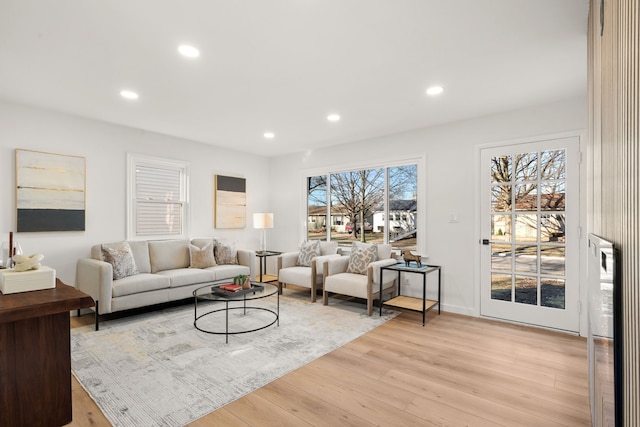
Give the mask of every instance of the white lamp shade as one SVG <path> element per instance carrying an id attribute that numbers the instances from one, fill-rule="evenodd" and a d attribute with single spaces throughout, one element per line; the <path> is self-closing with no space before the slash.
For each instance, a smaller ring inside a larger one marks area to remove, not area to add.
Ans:
<path id="1" fill-rule="evenodd" d="M 273 213 L 254 213 L 253 218 L 254 228 L 259 229 L 269 229 L 274 227 Z"/>

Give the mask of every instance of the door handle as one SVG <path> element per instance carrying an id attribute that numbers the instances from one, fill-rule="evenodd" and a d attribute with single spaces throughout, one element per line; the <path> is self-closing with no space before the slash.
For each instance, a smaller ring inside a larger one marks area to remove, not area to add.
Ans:
<path id="1" fill-rule="evenodd" d="M 480 242 L 484 245 L 488 245 L 490 244 L 490 240 L 488 239 L 482 239 L 482 242 Z"/>

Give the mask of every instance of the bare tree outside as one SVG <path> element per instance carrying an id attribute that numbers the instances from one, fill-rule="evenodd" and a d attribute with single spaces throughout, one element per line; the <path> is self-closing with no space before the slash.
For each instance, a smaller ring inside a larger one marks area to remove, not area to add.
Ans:
<path id="1" fill-rule="evenodd" d="M 310 240 L 326 240 L 327 234 L 327 219 L 326 215 L 327 199 L 327 175 L 307 177 L 307 214 L 308 218 L 307 237 Z"/>
<path id="2" fill-rule="evenodd" d="M 357 238 L 357 223 L 361 226 L 360 240 L 366 242 L 366 235 L 364 226 L 367 219 L 373 215 L 375 208 L 384 201 L 384 175 L 385 169 L 370 169 L 364 170 L 353 171 L 331 174 L 331 201 L 332 205 L 340 205 L 348 217 L 351 223 L 354 224 L 353 233 Z"/>
<path id="3" fill-rule="evenodd" d="M 417 193 L 417 164 L 383 168 L 358 170 L 307 177 L 307 240 L 328 240 L 336 241 L 341 245 L 347 245 L 356 240 L 379 243 L 392 243 L 395 248 L 416 249 Z M 326 206 L 329 193 L 330 206 Z M 394 229 L 393 236 L 387 231 Z"/>

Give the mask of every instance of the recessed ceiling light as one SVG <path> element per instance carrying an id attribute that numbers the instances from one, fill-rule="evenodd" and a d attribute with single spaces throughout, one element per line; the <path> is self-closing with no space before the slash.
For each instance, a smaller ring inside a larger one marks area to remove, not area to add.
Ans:
<path id="1" fill-rule="evenodd" d="M 327 116 L 327 120 L 333 122 L 341 121 L 339 120 L 341 119 L 340 115 L 336 114 L 331 114 Z"/>
<path id="2" fill-rule="evenodd" d="M 437 95 L 442 93 L 444 89 L 443 88 L 442 86 L 432 86 L 427 89 L 426 92 L 429 95 Z"/>
<path id="3" fill-rule="evenodd" d="M 120 95 L 124 98 L 132 100 L 137 100 L 139 97 L 139 95 L 135 92 L 128 90 L 122 90 L 121 92 L 120 90 Z"/>
<path id="4" fill-rule="evenodd" d="M 263 134 L 264 138 L 269 139 L 273 139 L 275 136 L 275 134 L 271 132 L 266 132 Z"/>
<path id="5" fill-rule="evenodd" d="M 180 45 L 178 48 L 179 53 L 186 57 L 191 58 L 195 58 L 199 57 L 200 53 L 198 49 L 192 46 L 188 45 Z"/>

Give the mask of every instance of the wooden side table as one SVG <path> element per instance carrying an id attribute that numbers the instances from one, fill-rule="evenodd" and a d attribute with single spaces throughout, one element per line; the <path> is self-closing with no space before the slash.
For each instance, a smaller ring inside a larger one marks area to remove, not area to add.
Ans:
<path id="1" fill-rule="evenodd" d="M 380 272 L 380 297 L 382 294 L 382 284 L 383 272 L 386 270 L 397 271 L 398 277 L 398 296 L 383 302 L 385 305 L 406 309 L 414 311 L 422 312 L 422 319 L 423 327 L 425 324 L 425 316 L 426 312 L 438 305 L 438 315 L 441 311 L 441 306 L 440 302 L 441 296 L 441 266 L 433 265 L 423 265 L 420 267 L 414 264 L 407 266 L 404 262 L 389 266 L 381 267 Z M 401 273 L 407 273 L 422 274 L 423 281 L 422 298 L 411 297 L 402 295 L 401 290 Z M 436 271 L 438 272 L 438 287 L 437 300 L 426 300 L 426 278 L 428 274 Z M 382 309 L 383 301 L 381 296 L 380 300 L 380 315 L 382 315 Z"/>
<path id="2" fill-rule="evenodd" d="M 94 306 L 93 300 L 89 295 L 63 283 L 58 278 L 56 288 L 4 295 L 0 295 L 0 424 L 8 426 L 60 426 L 72 422 L 70 339 L 70 311 Z"/>
<path id="3" fill-rule="evenodd" d="M 263 264 L 264 266 L 264 271 L 266 274 L 266 258 L 270 256 L 276 256 L 282 254 L 282 252 L 272 251 L 256 251 L 256 257 L 258 257 L 260 266 L 259 269 L 259 282 L 263 283 Z"/>

